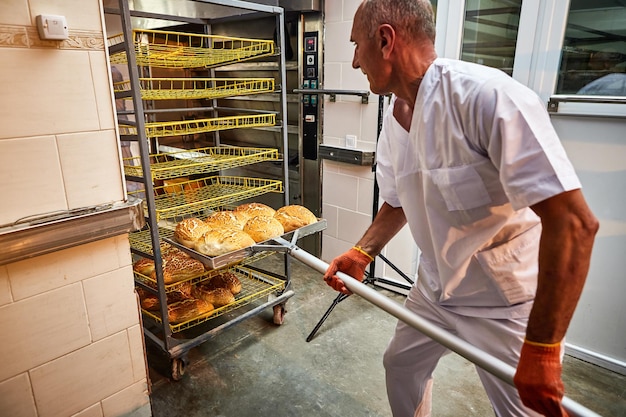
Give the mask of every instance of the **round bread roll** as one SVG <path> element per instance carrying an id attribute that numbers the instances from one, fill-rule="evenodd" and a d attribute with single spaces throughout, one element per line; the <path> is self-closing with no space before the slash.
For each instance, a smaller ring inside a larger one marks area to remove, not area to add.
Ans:
<path id="1" fill-rule="evenodd" d="M 282 235 L 285 231 L 281 223 L 273 217 L 267 216 L 256 216 L 249 219 L 244 226 L 243 231 L 250 235 L 257 243 Z"/>
<path id="2" fill-rule="evenodd" d="M 224 288 L 230 291 L 233 295 L 237 295 L 241 292 L 242 286 L 241 282 L 235 274 L 231 272 L 225 272 L 211 278 L 210 280 L 202 283 L 202 287 L 208 290 L 220 288 Z"/>
<path id="3" fill-rule="evenodd" d="M 274 217 L 283 225 L 285 233 L 289 232 L 304 226 L 317 222 L 317 219 L 313 213 L 305 207 L 300 205 L 287 205 L 289 206 L 284 206 L 278 209 Z"/>
<path id="4" fill-rule="evenodd" d="M 196 285 L 192 291 L 192 295 L 196 298 L 201 299 L 213 305 L 217 308 L 227 305 L 235 301 L 235 297 L 228 289 L 222 288 L 208 289 L 201 285 Z"/>
<path id="5" fill-rule="evenodd" d="M 219 211 L 214 213 L 207 218 L 205 222 L 209 227 L 210 229 L 221 228 L 231 228 L 242 229 L 243 226 L 233 212 L 234 211 L 225 210 L 227 211 Z"/>
<path id="6" fill-rule="evenodd" d="M 255 202 L 245 203 L 238 206 L 234 209 L 234 214 L 241 220 L 242 226 L 251 218 L 258 216 L 266 216 L 273 217 L 276 211 L 272 208 L 264 204 Z"/>
<path id="7" fill-rule="evenodd" d="M 175 240 L 187 247 L 194 248 L 195 244 L 202 236 L 205 233 L 209 230 L 209 226 L 203 221 L 197 218 L 193 217 L 191 218 L 184 219 L 178 223 L 175 229 L 174 236 Z"/>
<path id="8" fill-rule="evenodd" d="M 207 231 L 196 243 L 195 250 L 205 255 L 214 257 L 248 247 L 254 245 L 256 242 L 246 233 L 241 230 L 231 228 L 229 229 L 226 228 L 222 229 L 215 229 Z"/>

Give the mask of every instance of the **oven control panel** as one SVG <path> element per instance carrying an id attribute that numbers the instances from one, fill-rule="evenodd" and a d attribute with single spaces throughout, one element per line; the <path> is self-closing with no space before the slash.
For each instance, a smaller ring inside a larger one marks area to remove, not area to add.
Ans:
<path id="1" fill-rule="evenodd" d="M 318 125 L 319 123 L 318 94 L 302 94 L 303 116 L 303 158 L 307 159 L 316 160 L 318 156 Z M 319 89 L 318 32 L 305 32 L 304 36 L 303 55 L 304 64 L 303 79 L 303 89 Z"/>

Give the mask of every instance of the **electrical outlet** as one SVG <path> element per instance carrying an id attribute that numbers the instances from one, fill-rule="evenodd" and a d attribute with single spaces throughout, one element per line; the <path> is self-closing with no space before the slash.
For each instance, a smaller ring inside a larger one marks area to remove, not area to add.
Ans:
<path id="1" fill-rule="evenodd" d="M 345 146 L 348 148 L 356 148 L 357 135 L 346 135 L 345 140 Z"/>

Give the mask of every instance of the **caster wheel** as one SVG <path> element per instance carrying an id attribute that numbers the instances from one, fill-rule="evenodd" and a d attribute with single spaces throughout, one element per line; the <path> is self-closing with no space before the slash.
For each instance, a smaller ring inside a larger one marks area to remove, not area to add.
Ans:
<path id="1" fill-rule="evenodd" d="M 282 325 L 284 321 L 284 318 L 286 311 L 283 305 L 277 305 L 273 307 L 274 314 L 273 315 L 273 320 L 274 324 L 278 325 Z"/>
<path id="2" fill-rule="evenodd" d="M 178 381 L 182 379 L 185 373 L 187 365 L 187 361 L 186 358 L 176 358 L 171 360 L 171 376 L 174 381 Z"/>

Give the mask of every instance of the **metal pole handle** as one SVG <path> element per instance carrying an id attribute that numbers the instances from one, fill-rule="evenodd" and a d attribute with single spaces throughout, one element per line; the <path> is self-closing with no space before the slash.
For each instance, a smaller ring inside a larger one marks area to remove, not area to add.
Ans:
<path id="1" fill-rule="evenodd" d="M 460 355 L 512 386 L 515 372 L 515 368 L 488 354 L 465 341 L 436 326 L 408 310 L 404 307 L 357 280 L 343 273 L 339 272 L 337 276 L 342 279 L 346 286 L 352 293 L 357 294 L 373 304 L 421 332 L 446 347 Z M 328 269 L 328 264 L 294 245 L 284 241 L 291 247 L 289 254 L 303 263 L 323 274 Z M 568 398 L 564 397 L 562 401 L 563 406 L 572 417 L 599 417 L 601 416 Z"/>

